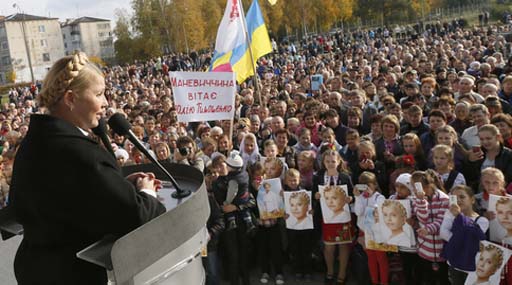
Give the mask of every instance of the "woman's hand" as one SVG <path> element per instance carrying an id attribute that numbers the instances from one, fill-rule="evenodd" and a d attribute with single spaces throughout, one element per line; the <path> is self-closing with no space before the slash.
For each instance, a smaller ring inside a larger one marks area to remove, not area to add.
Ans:
<path id="1" fill-rule="evenodd" d="M 461 211 L 460 207 L 456 204 L 452 204 L 450 207 L 450 211 L 454 217 L 457 217 L 461 212 Z"/>
<path id="2" fill-rule="evenodd" d="M 490 221 L 495 219 L 496 217 L 496 213 L 493 211 L 486 211 L 484 214 L 485 217 Z"/>
<path id="3" fill-rule="evenodd" d="M 426 228 L 421 228 L 417 230 L 417 234 L 422 237 L 426 237 L 424 236 L 428 235 L 428 232 Z"/>
<path id="4" fill-rule="evenodd" d="M 479 148 L 478 152 L 470 151 L 468 153 L 468 160 L 472 162 L 477 161 L 478 161 L 484 158 L 484 154 L 482 150 L 480 149 Z"/>
<path id="5" fill-rule="evenodd" d="M 361 194 L 361 192 L 356 188 L 354 188 L 353 191 L 353 193 L 355 197 L 359 197 Z"/>
<path id="6" fill-rule="evenodd" d="M 155 177 L 153 173 L 135 172 L 125 177 L 128 181 L 135 185 L 136 185 L 138 179 L 141 178 L 148 177 L 146 176 L 152 175 L 152 178 L 156 178 Z"/>
<path id="7" fill-rule="evenodd" d="M 228 205 L 224 205 L 223 204 L 222 209 L 224 213 L 229 213 L 233 212 L 237 210 L 237 207 L 235 205 L 231 204 L 226 204 Z"/>
<path id="8" fill-rule="evenodd" d="M 383 155 L 384 155 L 384 159 L 387 161 L 395 161 L 395 156 L 390 152 L 386 150 Z"/>
<path id="9" fill-rule="evenodd" d="M 150 189 L 156 191 L 157 191 L 162 188 L 162 184 L 160 180 L 156 178 L 154 174 L 152 173 L 137 172 L 130 174 L 125 178 L 133 184 L 134 184 L 137 190 L 146 189 Z"/>
<path id="10" fill-rule="evenodd" d="M 366 159 L 359 162 L 359 164 L 360 168 L 363 169 L 373 170 L 375 167 L 375 166 L 374 162 L 370 159 Z"/>
<path id="11" fill-rule="evenodd" d="M 320 192 L 316 192 L 318 193 L 315 193 L 315 198 L 316 200 L 320 200 L 321 196 Z"/>

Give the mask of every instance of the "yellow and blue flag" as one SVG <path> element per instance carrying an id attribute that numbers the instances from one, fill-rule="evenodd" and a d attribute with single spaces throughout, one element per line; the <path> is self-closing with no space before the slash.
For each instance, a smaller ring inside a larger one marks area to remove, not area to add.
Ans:
<path id="1" fill-rule="evenodd" d="M 212 61 L 211 71 L 223 71 L 227 72 L 231 71 L 236 73 L 237 82 L 240 83 L 254 74 L 253 64 L 256 64 L 257 59 L 273 51 L 269 37 L 259 5 L 258 0 L 254 0 L 248 11 L 246 20 L 249 39 L 247 40 L 245 33 L 239 24 L 239 17 L 231 17 L 234 15 L 243 17 L 243 13 L 239 9 L 241 6 L 239 0 L 228 0 L 228 5 L 218 31 L 216 44 L 214 54 Z M 252 64 L 248 45 L 248 41 L 252 49 Z M 233 8 L 238 7 L 238 11 Z"/>

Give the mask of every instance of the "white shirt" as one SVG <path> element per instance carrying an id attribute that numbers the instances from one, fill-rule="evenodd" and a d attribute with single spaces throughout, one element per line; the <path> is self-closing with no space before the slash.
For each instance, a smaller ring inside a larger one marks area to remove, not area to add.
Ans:
<path id="1" fill-rule="evenodd" d="M 461 137 L 466 143 L 469 148 L 471 148 L 475 146 L 480 146 L 480 140 L 478 136 L 478 128 L 477 126 L 473 126 L 464 130 L 463 135 L 462 133 Z"/>

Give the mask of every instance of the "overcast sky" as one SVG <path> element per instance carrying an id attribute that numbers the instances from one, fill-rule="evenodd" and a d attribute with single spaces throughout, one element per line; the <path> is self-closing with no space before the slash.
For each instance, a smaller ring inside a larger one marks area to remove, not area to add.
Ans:
<path id="1" fill-rule="evenodd" d="M 116 8 L 122 8 L 126 9 L 128 13 L 131 13 L 131 0 L 49 0 L 0 0 L 0 15 L 9 15 L 17 13 L 17 9 L 12 6 L 16 2 L 24 13 L 41 16 L 48 16 L 60 18 L 61 21 L 67 18 L 73 18 L 87 16 L 108 19 L 112 20 L 114 25 L 115 18 L 114 14 Z"/>

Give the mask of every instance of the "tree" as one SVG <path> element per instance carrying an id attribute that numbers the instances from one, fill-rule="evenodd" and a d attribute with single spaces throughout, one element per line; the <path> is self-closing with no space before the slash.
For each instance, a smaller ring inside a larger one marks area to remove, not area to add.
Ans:
<path id="1" fill-rule="evenodd" d="M 215 44 L 216 36 L 219 24 L 223 15 L 223 8 L 217 0 L 202 0 L 201 10 L 202 18 L 204 19 L 205 25 L 204 35 L 205 37 L 206 43 L 208 46 L 212 46 Z"/>
<path id="2" fill-rule="evenodd" d="M 132 47 L 134 43 L 131 36 L 130 27 L 130 20 L 126 10 L 116 9 L 115 14 L 117 19 L 116 24 L 114 29 L 114 33 L 117 39 L 114 43 L 116 58 L 119 62 L 128 62 L 133 60 L 133 48 L 125 48 L 128 47 Z"/>
<path id="3" fill-rule="evenodd" d="M 136 43 L 142 44 L 136 53 L 140 55 L 139 59 L 145 59 L 161 55 L 163 50 L 163 44 L 165 37 L 165 18 L 162 12 L 163 8 L 159 0 L 132 0 L 132 6 L 134 13 L 132 20 L 132 27 L 136 39 Z M 138 39 L 143 39 L 143 41 L 138 41 Z"/>
<path id="4" fill-rule="evenodd" d="M 317 23 L 321 30 L 322 31 L 327 31 L 335 24 L 338 19 L 340 12 L 338 5 L 335 5 L 337 1 L 333 0 L 314 0 L 315 14 L 318 23 Z"/>
<path id="5" fill-rule="evenodd" d="M 343 21 L 347 21 L 351 19 L 352 19 L 354 13 L 355 1 L 356 0 L 338 0 L 337 3 L 339 10 L 339 18 Z"/>

